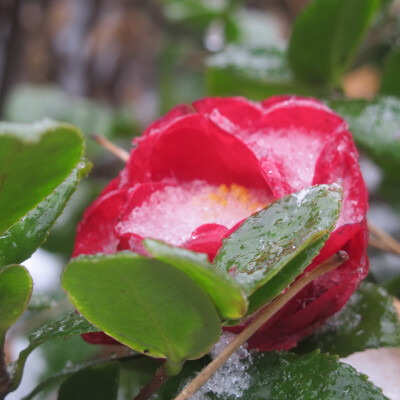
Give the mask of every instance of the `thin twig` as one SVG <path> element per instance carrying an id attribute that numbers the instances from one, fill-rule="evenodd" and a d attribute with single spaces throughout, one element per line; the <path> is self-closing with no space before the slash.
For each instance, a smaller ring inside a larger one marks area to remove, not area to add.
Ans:
<path id="1" fill-rule="evenodd" d="M 387 248 L 389 250 L 394 253 L 398 255 L 400 255 L 400 243 L 395 239 L 385 232 L 376 226 L 369 222 L 368 223 L 368 228 L 370 232 L 371 233 L 379 239 Z"/>
<path id="2" fill-rule="evenodd" d="M 395 296 L 393 299 L 393 303 L 399 317 L 400 320 L 400 300 L 398 300 Z"/>
<path id="3" fill-rule="evenodd" d="M 370 233 L 369 241 L 369 245 L 373 247 L 382 251 L 388 252 L 392 252 L 391 251 L 386 244 L 376 237 L 371 234 Z"/>
<path id="4" fill-rule="evenodd" d="M 123 149 L 108 140 L 108 139 L 101 135 L 96 134 L 92 134 L 91 137 L 104 148 L 111 153 L 121 160 L 126 163 L 129 159 L 129 153 Z"/>
<path id="5" fill-rule="evenodd" d="M 140 392 L 135 398 L 134 400 L 147 400 L 152 395 L 167 381 L 168 377 L 165 370 L 164 365 L 162 365 L 162 366 L 158 368 L 153 378 Z"/>
<path id="6" fill-rule="evenodd" d="M 208 365 L 190 383 L 174 400 L 184 400 L 190 397 L 221 367 L 238 348 L 242 345 L 266 322 L 302 289 L 312 281 L 318 277 L 332 270 L 348 260 L 347 252 L 340 251 L 318 266 L 313 270 L 304 274 L 304 276 L 293 284 L 286 293 L 282 294 L 268 305 L 250 325 L 245 329 Z"/>

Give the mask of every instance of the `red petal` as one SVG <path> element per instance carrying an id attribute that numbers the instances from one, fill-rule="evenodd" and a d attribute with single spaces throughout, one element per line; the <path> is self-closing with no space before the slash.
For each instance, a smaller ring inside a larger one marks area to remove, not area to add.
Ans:
<path id="1" fill-rule="evenodd" d="M 161 133 L 171 124 L 175 122 L 179 117 L 192 113 L 193 111 L 190 106 L 186 105 L 187 104 L 183 104 L 175 107 L 166 114 L 148 126 L 141 137 L 134 140 L 134 144 L 139 141 L 146 136 Z"/>
<path id="2" fill-rule="evenodd" d="M 199 113 L 207 115 L 216 125 L 227 131 L 232 133 L 240 130 L 247 129 L 257 124 L 262 114 L 262 111 L 259 104 L 240 97 L 235 97 L 233 98 L 207 98 L 194 102 L 193 104 L 195 108 Z"/>
<path id="3" fill-rule="evenodd" d="M 119 239 L 119 243 L 117 249 L 118 251 L 129 250 L 136 253 L 146 257 L 150 256 L 149 255 L 143 244 L 143 237 L 134 233 L 124 233 Z"/>
<path id="4" fill-rule="evenodd" d="M 313 180 L 313 184 L 332 183 L 336 181 L 340 178 L 342 182 L 344 196 L 341 214 L 336 227 L 351 223 L 359 223 L 364 220 L 368 205 L 368 193 L 358 163 L 358 153 L 350 134 L 346 131 L 325 146 L 317 162 L 315 175 Z"/>
<path id="5" fill-rule="evenodd" d="M 208 119 L 201 115 L 188 115 L 177 120 L 165 130 L 163 134 L 151 136 L 140 143 L 139 147 L 134 154 L 135 162 L 129 165 L 131 175 L 135 181 L 149 179 L 156 181 L 171 177 L 180 181 L 189 181 L 197 179 L 202 179 L 214 184 L 227 184 L 236 183 L 248 187 L 261 187 L 269 190 L 259 168 L 258 161 L 254 155 L 242 141 L 221 129 Z"/>
<path id="6" fill-rule="evenodd" d="M 306 97 L 291 95 L 281 95 L 279 96 L 274 96 L 269 98 L 265 100 L 260 103 L 265 110 L 274 106 L 281 103 L 285 103 L 306 102 L 309 104 L 314 105 L 318 107 L 324 107 L 325 109 L 329 109 L 323 103 L 318 100 L 314 98 Z"/>
<path id="7" fill-rule="evenodd" d="M 125 190 L 111 190 L 107 187 L 103 193 L 99 197 L 86 211 L 82 220 L 78 227 L 73 257 L 83 254 L 95 254 L 100 252 L 110 254 L 116 253 L 118 240 L 114 233 L 114 228 L 118 221 L 119 216 L 125 204 L 127 196 Z"/>
<path id="8" fill-rule="evenodd" d="M 222 244 L 222 240 L 225 236 L 228 230 L 225 226 L 217 224 L 204 224 L 197 228 L 192 234 L 192 239 L 184 245 L 187 249 L 198 252 L 207 254 L 211 262 L 212 261 Z"/>
<path id="9" fill-rule="evenodd" d="M 82 338 L 89 343 L 93 344 L 110 345 L 122 345 L 122 344 L 114 339 L 103 332 L 95 332 L 91 333 L 81 334 Z"/>

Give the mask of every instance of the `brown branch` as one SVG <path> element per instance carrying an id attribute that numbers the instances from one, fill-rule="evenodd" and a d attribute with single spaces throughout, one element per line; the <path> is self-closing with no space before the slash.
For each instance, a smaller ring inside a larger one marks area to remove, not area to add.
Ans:
<path id="1" fill-rule="evenodd" d="M 395 239 L 391 236 L 376 226 L 369 222 L 368 223 L 368 228 L 371 234 L 375 236 L 376 238 L 380 240 L 381 244 L 386 247 L 386 249 L 398 255 L 400 255 L 400 243 Z M 374 241 L 371 243 L 371 239 L 370 242 L 372 245 L 376 243 Z"/>
<path id="2" fill-rule="evenodd" d="M 152 396 L 167 380 L 168 378 L 167 374 L 166 374 L 164 365 L 163 365 L 159 368 L 158 368 L 153 378 L 140 392 L 135 398 L 134 400 L 146 400 Z"/>
<path id="3" fill-rule="evenodd" d="M 286 293 L 282 294 L 269 304 L 247 328 L 242 331 L 211 363 L 206 366 L 174 400 L 184 400 L 190 397 L 222 366 L 237 349 L 241 346 L 265 323 L 285 305 L 290 300 L 301 290 L 312 281 L 318 277 L 332 270 L 348 260 L 347 252 L 340 251 L 318 266 L 313 270 L 307 273 L 301 278 L 293 284 L 290 287 Z"/>
<path id="4" fill-rule="evenodd" d="M 129 153 L 111 142 L 105 137 L 101 135 L 96 134 L 92 134 L 91 137 L 104 148 L 122 161 L 126 163 L 129 159 Z"/>
<path id="5" fill-rule="evenodd" d="M 11 378 L 7 370 L 7 366 L 5 361 L 4 346 L 4 340 L 3 343 L 0 347 L 0 400 L 4 400 L 5 397 L 9 392 L 11 388 L 12 383 Z"/>

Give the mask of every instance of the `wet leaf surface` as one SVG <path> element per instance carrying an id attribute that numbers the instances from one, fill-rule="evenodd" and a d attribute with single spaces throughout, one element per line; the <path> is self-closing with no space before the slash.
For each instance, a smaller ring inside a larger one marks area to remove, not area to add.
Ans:
<path id="1" fill-rule="evenodd" d="M 304 189 L 296 193 L 278 200 L 247 219 L 229 238 L 225 239 L 214 261 L 217 268 L 227 271 L 243 286 L 250 297 L 250 311 L 254 311 L 276 296 L 294 280 L 311 262 L 318 253 L 334 227 L 340 212 L 342 193 L 339 185 L 321 185 Z"/>
<path id="2" fill-rule="evenodd" d="M 400 99 L 393 97 L 381 96 L 371 102 L 360 100 L 332 100 L 327 102 L 328 106 L 332 108 L 344 118 L 348 122 L 355 141 L 358 146 L 367 151 L 370 156 L 381 165 L 400 166 Z"/>
<path id="3" fill-rule="evenodd" d="M 362 283 L 358 291 L 353 294 L 348 302 L 342 310 L 331 318 L 327 323 L 314 334 L 300 343 L 296 351 L 302 353 L 306 353 L 318 348 L 324 352 L 328 352 L 332 354 L 337 354 L 344 357 L 356 352 L 371 348 L 390 347 L 400 347 L 400 322 L 398 314 L 393 304 L 393 297 L 388 294 L 384 289 L 371 283 Z"/>
<path id="4" fill-rule="evenodd" d="M 354 400 L 371 399 L 386 399 L 381 390 L 368 381 L 366 376 L 358 373 L 354 368 L 346 364 L 339 362 L 337 357 L 316 352 L 301 356 L 285 352 L 254 353 L 251 361 L 243 358 L 243 370 L 237 375 L 226 373 L 220 382 L 216 382 L 214 387 L 210 385 L 206 386 L 208 391 L 203 389 L 202 398 L 213 400 L 237 399 L 256 400 L 266 399 L 289 400 L 308 399 L 306 400 L 337 399 L 345 398 Z M 207 358 L 193 362 L 187 363 L 179 376 L 171 378 L 158 392 L 158 399 L 165 400 L 173 398 L 196 373 L 207 364 Z M 225 386 L 227 390 L 221 391 L 221 385 Z"/>
<path id="5" fill-rule="evenodd" d="M 72 336 L 90 332 L 98 332 L 99 330 L 78 313 L 72 312 L 67 313 L 62 319 L 48 323 L 39 328 L 28 336 L 29 344 L 25 349 L 20 352 L 18 360 L 14 364 L 12 369 L 13 381 L 13 391 L 19 385 L 22 375 L 26 360 L 32 351 L 42 344 L 53 339 L 64 338 L 64 339 Z"/>

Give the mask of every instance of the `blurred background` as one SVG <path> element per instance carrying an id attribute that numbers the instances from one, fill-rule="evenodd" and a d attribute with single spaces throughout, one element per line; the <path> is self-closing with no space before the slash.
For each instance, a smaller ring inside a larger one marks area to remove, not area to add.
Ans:
<path id="1" fill-rule="evenodd" d="M 72 123 L 80 127 L 87 139 L 87 157 L 94 164 L 90 178 L 82 181 L 42 249 L 27 264 L 35 281 L 34 302 L 30 305 L 31 312 L 12 333 L 20 338 L 13 352 L 15 356 L 26 342 L 23 335 L 42 321 L 58 315 L 69 307 L 59 286 L 59 275 L 72 250 L 76 226 L 85 208 L 122 167 L 122 162 L 107 152 L 91 139 L 92 133 L 101 134 L 128 151 L 133 137 L 140 134 L 149 123 L 179 103 L 186 103 L 208 95 L 241 95 L 257 100 L 284 93 L 311 95 L 325 99 L 363 99 L 371 101 L 382 95 L 400 98 L 400 0 L 384 0 L 350 65 L 337 84 L 330 86 L 316 82 L 302 83 L 294 77 L 287 61 L 286 54 L 293 23 L 309 0 L 14 0 L 0 0 L 0 119 L 15 122 L 32 122 L 47 117 Z M 362 170 L 371 193 L 370 220 L 394 236 L 400 236 L 400 203 L 399 164 L 388 162 L 365 146 L 360 135 L 355 138 L 360 147 Z M 64 368 L 68 362 L 80 362 L 100 351 L 121 351 L 117 349 L 99 350 L 74 337 L 66 350 L 62 340 L 49 343 L 35 353 L 26 369 L 39 372 L 28 375 L 21 391 L 25 393 L 36 381 Z M 372 251 L 370 281 L 387 284 L 395 295 L 400 291 L 400 257 L 387 253 Z M 400 129 L 399 117 L 395 114 L 385 116 L 395 129 Z M 49 314 L 49 306 L 52 302 L 56 305 Z M 10 399 L 21 398 L 17 391 Z M 384 115 L 378 107 L 375 115 Z"/>

